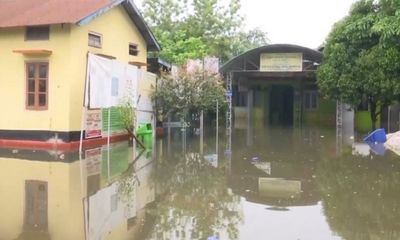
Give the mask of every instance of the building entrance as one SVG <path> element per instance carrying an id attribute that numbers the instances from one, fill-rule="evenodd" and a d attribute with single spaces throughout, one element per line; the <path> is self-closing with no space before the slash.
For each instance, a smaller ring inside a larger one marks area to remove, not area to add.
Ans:
<path id="1" fill-rule="evenodd" d="M 289 86 L 281 85 L 273 85 L 271 88 L 269 102 L 269 126 L 293 126 L 293 119 L 294 91 L 293 87 Z"/>

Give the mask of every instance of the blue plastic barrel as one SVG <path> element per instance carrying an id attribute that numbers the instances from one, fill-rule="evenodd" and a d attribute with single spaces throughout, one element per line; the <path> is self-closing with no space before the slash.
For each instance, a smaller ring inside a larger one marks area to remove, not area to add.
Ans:
<path id="1" fill-rule="evenodd" d="M 382 127 L 381 129 L 377 129 L 371 133 L 366 137 L 364 139 L 365 142 L 378 143 L 385 143 L 387 140 L 385 131 Z"/>

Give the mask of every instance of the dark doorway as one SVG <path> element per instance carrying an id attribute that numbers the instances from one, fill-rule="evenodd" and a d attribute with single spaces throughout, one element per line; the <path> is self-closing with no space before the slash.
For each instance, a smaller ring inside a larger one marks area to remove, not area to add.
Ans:
<path id="1" fill-rule="evenodd" d="M 293 109 L 294 95 L 294 91 L 293 87 L 289 86 L 281 85 L 273 85 L 271 88 L 269 103 L 269 122 L 271 126 L 293 126 Z"/>

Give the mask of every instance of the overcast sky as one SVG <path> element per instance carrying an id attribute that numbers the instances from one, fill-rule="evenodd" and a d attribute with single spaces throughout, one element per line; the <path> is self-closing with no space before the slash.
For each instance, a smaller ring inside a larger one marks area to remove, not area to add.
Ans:
<path id="1" fill-rule="evenodd" d="M 246 24 L 249 29 L 257 27 L 266 32 L 271 43 L 285 43 L 296 44 L 312 48 L 316 48 L 322 44 L 330 31 L 333 24 L 342 18 L 347 15 L 352 3 L 357 0 L 242 0 L 242 12 L 246 19 Z M 140 8 L 142 0 L 135 0 L 135 2 Z"/>

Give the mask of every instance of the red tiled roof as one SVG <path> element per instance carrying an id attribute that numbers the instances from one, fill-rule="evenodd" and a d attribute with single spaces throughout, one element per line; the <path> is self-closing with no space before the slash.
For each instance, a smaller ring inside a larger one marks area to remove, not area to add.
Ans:
<path id="1" fill-rule="evenodd" d="M 42 25 L 64 23 L 76 23 L 80 20 L 102 8 L 116 1 L 114 0 L 0 0 L 0 28 L 8 27 L 27 26 Z"/>
<path id="2" fill-rule="evenodd" d="M 124 7 L 128 14 L 143 36 L 147 43 L 148 50 L 155 51 L 160 51 L 160 45 L 147 25 L 139 11 L 132 0 L 0 0 L 0 28 L 24 26 L 28 26 L 45 25 L 65 23 L 73 23 L 84 24 L 91 20 L 95 17 L 120 4 Z"/>

